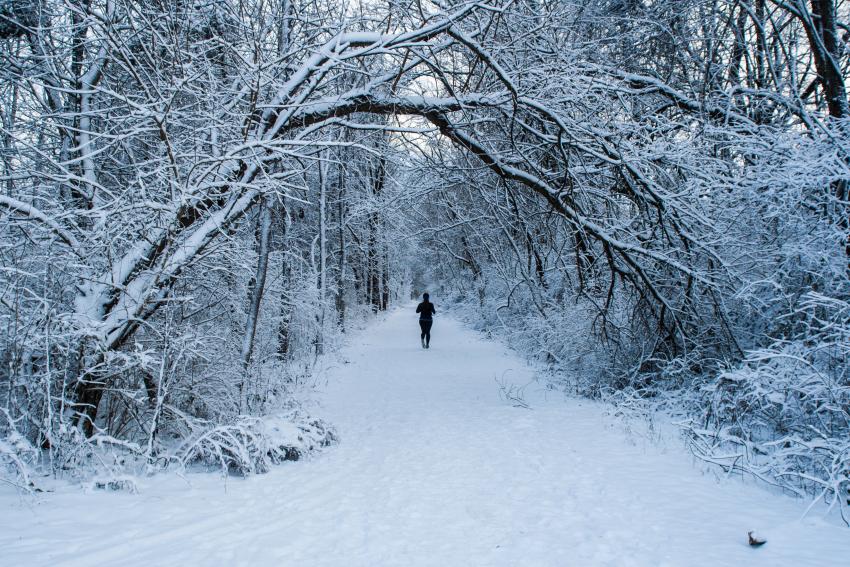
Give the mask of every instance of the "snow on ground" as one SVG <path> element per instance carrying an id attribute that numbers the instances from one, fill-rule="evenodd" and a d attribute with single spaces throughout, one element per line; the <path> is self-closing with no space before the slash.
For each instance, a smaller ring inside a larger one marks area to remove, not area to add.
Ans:
<path id="1" fill-rule="evenodd" d="M 829 566 L 849 565 L 850 530 L 814 513 L 800 521 L 806 504 L 733 479 L 721 482 L 699 469 L 675 442 L 663 447 L 629 440 L 598 404 L 531 391 L 527 396 L 532 409 L 516 408 L 499 398 L 496 377 L 518 385 L 531 381 L 532 371 L 521 361 L 441 313 L 434 325 L 432 350 L 421 350 L 413 309 L 399 310 L 354 338 L 328 376 L 322 415 L 337 426 L 342 443 L 307 462 L 288 463 L 265 475 L 225 480 L 215 474 L 165 475 L 139 480 L 140 494 L 89 492 L 68 488 L 31 499 L 0 493 L 0 566 L 128 566 L 486 566 Z M 770 541 L 758 549 L 746 545 L 746 533 L 755 528 Z"/>

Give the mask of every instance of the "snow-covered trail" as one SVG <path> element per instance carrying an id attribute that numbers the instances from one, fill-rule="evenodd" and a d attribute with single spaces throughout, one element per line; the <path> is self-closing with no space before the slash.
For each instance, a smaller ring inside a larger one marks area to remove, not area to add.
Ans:
<path id="1" fill-rule="evenodd" d="M 434 324 L 432 350 L 419 349 L 416 318 L 409 309 L 396 311 L 352 341 L 329 376 L 321 414 L 337 426 L 342 443 L 307 462 L 285 464 L 266 475 L 223 481 L 218 475 L 188 475 L 189 484 L 169 475 L 140 480 L 140 495 L 63 491 L 41 497 L 38 503 L 1 494 L 0 565 L 216 566 L 578 566 L 839 566 L 850 558 L 850 530 L 816 517 L 800 520 L 804 504 L 736 481 L 717 482 L 712 474 L 703 474 L 677 445 L 664 449 L 645 442 L 631 442 L 597 404 L 578 400 L 546 399 L 539 390 L 528 394 L 533 409 L 515 408 L 499 399 L 495 377 L 521 385 L 531 380 L 531 370 L 496 343 L 485 341 L 442 313 Z M 770 539 L 758 550 L 746 545 L 746 532 L 756 528 Z"/>

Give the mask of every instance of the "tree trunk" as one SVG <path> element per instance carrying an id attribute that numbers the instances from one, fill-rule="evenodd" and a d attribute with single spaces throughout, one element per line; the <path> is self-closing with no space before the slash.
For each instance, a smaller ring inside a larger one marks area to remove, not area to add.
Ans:
<path id="1" fill-rule="evenodd" d="M 345 298 L 345 272 L 347 251 L 345 235 L 345 207 L 344 203 L 345 189 L 343 173 L 343 167 L 340 163 L 339 170 L 339 177 L 338 181 L 339 185 L 338 200 L 338 243 L 339 249 L 337 275 L 337 284 L 336 307 L 338 323 L 342 332 L 345 332 L 345 313 L 346 309 Z"/>
<path id="2" fill-rule="evenodd" d="M 829 114 L 833 119 L 842 120 L 850 117 L 847 94 L 841 67 L 841 43 L 836 20 L 836 8 L 834 0 L 811 0 L 812 13 L 811 22 L 805 26 L 816 67 L 826 99 Z M 833 182 L 833 191 L 839 202 L 846 202 L 848 198 L 848 182 L 842 178 Z M 845 246 L 845 256 L 850 258 L 850 211 L 845 211 L 840 222 L 846 233 Z M 841 129 L 848 131 L 848 125 L 841 123 Z M 850 274 L 850 261 L 846 267 Z"/>
<path id="3" fill-rule="evenodd" d="M 321 161 L 319 165 L 319 224 L 318 228 L 319 252 L 319 260 L 317 284 L 318 290 L 319 309 L 317 315 L 316 355 L 324 354 L 324 327 L 325 311 L 327 258 L 326 228 L 327 162 Z"/>
<path id="4" fill-rule="evenodd" d="M 273 198 L 269 195 L 261 205 L 258 222 L 258 231 L 259 235 L 257 264 L 253 287 L 249 292 L 249 307 L 241 354 L 243 369 L 243 375 L 241 387 L 240 406 L 245 402 L 246 398 L 248 368 L 254 348 L 256 331 L 265 284 L 267 272 L 272 219 Z"/>
<path id="5" fill-rule="evenodd" d="M 377 205 L 373 204 L 373 210 L 369 216 L 369 234 L 367 246 L 368 294 L 368 300 L 374 312 L 382 310 L 381 252 L 379 248 L 380 227 L 381 221 L 380 214 L 377 210 Z M 373 180 L 373 196 L 376 201 L 382 192 L 385 179 L 385 160 L 383 155 L 379 161 L 377 170 Z"/>
<path id="6" fill-rule="evenodd" d="M 837 119 L 847 118 L 850 113 L 848 106 L 847 94 L 840 63 L 841 56 L 839 36 L 837 26 L 834 0 L 811 0 L 812 13 L 810 22 L 804 22 L 816 67 L 825 95 L 830 116 Z"/>

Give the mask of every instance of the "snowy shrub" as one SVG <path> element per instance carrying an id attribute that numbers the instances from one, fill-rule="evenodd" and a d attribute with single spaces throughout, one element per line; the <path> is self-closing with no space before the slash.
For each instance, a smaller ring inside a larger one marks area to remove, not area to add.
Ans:
<path id="1" fill-rule="evenodd" d="M 4 480 L 21 489 L 29 491 L 32 486 L 31 477 L 38 453 L 31 443 L 17 431 L 15 424 L 6 410 L 1 410 L 0 415 L 0 440 L 0 480 Z"/>
<path id="2" fill-rule="evenodd" d="M 194 463 L 200 463 L 221 468 L 223 472 L 242 475 L 267 472 L 272 465 L 288 461 L 297 461 L 308 454 L 338 442 L 334 428 L 318 419 L 309 419 L 296 411 L 286 416 L 261 418 L 243 415 L 232 424 L 212 424 L 186 440 L 175 452 L 175 459 L 184 466 Z"/>
<path id="3" fill-rule="evenodd" d="M 692 410 L 698 414 L 685 428 L 695 453 L 702 458 L 731 470 L 742 471 L 800 495 L 815 494 L 833 506 L 839 506 L 846 519 L 850 496 L 850 302 L 812 293 L 805 298 L 799 318 L 807 316 L 806 330 L 793 339 L 777 341 L 765 348 L 751 351 L 740 364 L 728 368 L 717 376 L 702 383 Z"/>

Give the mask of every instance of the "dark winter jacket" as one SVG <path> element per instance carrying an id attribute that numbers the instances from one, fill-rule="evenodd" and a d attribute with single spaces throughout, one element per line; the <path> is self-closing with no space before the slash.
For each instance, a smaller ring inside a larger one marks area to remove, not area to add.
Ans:
<path id="1" fill-rule="evenodd" d="M 432 303 L 424 301 L 417 306 L 416 313 L 420 313 L 420 321 L 433 321 L 433 316 L 437 311 Z"/>

